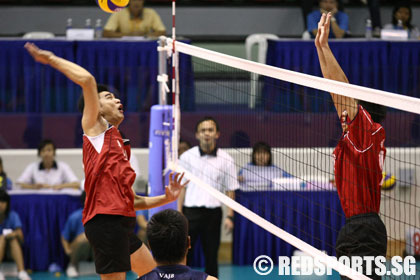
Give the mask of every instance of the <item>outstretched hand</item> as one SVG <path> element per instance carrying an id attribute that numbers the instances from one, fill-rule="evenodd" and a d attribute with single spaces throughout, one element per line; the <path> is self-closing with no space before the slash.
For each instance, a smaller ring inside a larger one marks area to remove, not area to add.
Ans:
<path id="1" fill-rule="evenodd" d="M 35 61 L 39 62 L 43 64 L 48 64 L 48 63 L 50 59 L 54 54 L 52 52 L 43 50 L 38 48 L 35 44 L 27 42 L 24 46 L 32 57 L 36 60 Z"/>
<path id="2" fill-rule="evenodd" d="M 325 47 L 328 46 L 328 39 L 330 31 L 330 24 L 332 15 L 329 13 L 327 14 L 323 13 L 319 22 L 318 23 L 318 31 L 315 40 L 315 44 L 317 48 Z"/>
<path id="3" fill-rule="evenodd" d="M 189 180 L 183 184 L 182 185 L 182 180 L 184 176 L 184 173 L 180 174 L 181 173 L 174 174 L 174 172 L 171 172 L 169 176 L 169 186 L 165 186 L 165 193 L 166 197 L 170 202 L 174 201 L 178 198 L 180 194 L 182 189 L 189 183 Z"/>

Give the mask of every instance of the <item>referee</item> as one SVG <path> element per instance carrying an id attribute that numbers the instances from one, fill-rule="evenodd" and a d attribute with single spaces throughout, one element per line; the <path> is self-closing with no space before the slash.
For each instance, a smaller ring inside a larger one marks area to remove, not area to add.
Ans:
<path id="1" fill-rule="evenodd" d="M 225 191 L 230 198 L 234 199 L 234 190 L 238 189 L 237 173 L 233 158 L 228 154 L 217 147 L 216 142 L 220 135 L 219 127 L 216 121 L 211 117 L 205 117 L 197 123 L 195 135 L 200 144 L 183 153 L 180 159 L 180 165 L 193 174 L 220 191 Z M 192 182 L 190 182 L 187 188 L 182 191 L 178 200 L 178 208 L 187 218 L 189 222 L 189 233 L 191 240 L 191 250 L 187 261 L 188 265 L 191 265 L 193 250 L 198 237 L 200 238 L 205 258 L 205 272 L 210 276 L 218 277 L 218 252 L 221 236 L 220 229 L 222 221 L 222 215 L 221 202 L 206 193 L 197 185 Z M 228 208 L 228 214 L 226 219 L 223 224 L 230 234 L 233 228 L 233 210 Z"/>

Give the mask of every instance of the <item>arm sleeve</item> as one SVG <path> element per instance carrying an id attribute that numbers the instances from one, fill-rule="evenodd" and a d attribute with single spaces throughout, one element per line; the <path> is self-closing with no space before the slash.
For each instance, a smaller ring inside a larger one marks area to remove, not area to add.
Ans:
<path id="1" fill-rule="evenodd" d="M 72 170 L 69 165 L 63 162 L 61 162 L 60 165 L 61 165 L 60 168 L 62 168 L 63 174 L 63 182 L 61 183 L 68 183 L 79 182 L 78 178 L 77 178 Z"/>
<path id="2" fill-rule="evenodd" d="M 21 175 L 17 180 L 17 183 L 33 184 L 34 183 L 33 170 L 35 168 L 34 163 L 32 163 L 27 166 Z"/>
<path id="3" fill-rule="evenodd" d="M 340 16 L 339 25 L 340 29 L 341 29 L 347 32 L 348 30 L 348 15 L 346 13 L 342 12 L 340 12 Z"/>
<path id="4" fill-rule="evenodd" d="M 111 15 L 108 20 L 104 27 L 104 30 L 115 31 L 117 31 L 119 27 L 118 20 L 118 13 L 115 13 Z"/>
<path id="5" fill-rule="evenodd" d="M 156 11 L 152 10 L 151 9 L 152 21 L 152 27 L 153 31 L 166 31 L 166 29 L 159 15 Z"/>
<path id="6" fill-rule="evenodd" d="M 313 32 L 311 31 L 318 28 L 317 22 L 318 22 L 320 18 L 317 18 L 315 13 L 309 13 L 307 17 L 307 28 L 310 33 Z"/>
<path id="7" fill-rule="evenodd" d="M 224 174 L 224 185 L 227 191 L 232 191 L 236 190 L 240 188 L 237 178 L 237 173 L 236 166 L 235 166 L 233 158 L 230 157 L 226 162 L 226 168 Z"/>
<path id="8" fill-rule="evenodd" d="M 22 228 L 22 224 L 19 216 L 16 212 L 12 211 L 11 210 L 10 214 L 9 214 L 12 221 L 12 229 L 14 230 L 18 228 Z"/>
<path id="9" fill-rule="evenodd" d="M 62 235 L 65 240 L 69 242 L 71 242 L 71 221 L 70 217 L 69 217 L 66 222 L 64 227 L 62 231 Z"/>
<path id="10" fill-rule="evenodd" d="M 359 105 L 358 107 L 358 111 L 355 117 L 348 126 L 348 137 L 351 143 L 359 152 L 363 152 L 373 145 L 373 136 L 378 129 L 383 129 L 379 124 L 375 124 L 371 118 L 368 112 Z"/>

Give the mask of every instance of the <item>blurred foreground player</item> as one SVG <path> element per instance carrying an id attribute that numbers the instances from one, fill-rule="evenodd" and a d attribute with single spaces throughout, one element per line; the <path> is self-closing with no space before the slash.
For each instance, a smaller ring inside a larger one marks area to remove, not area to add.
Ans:
<path id="1" fill-rule="evenodd" d="M 137 279 L 140 280 L 162 280 L 166 279 L 179 280 L 217 280 L 217 278 L 210 276 L 204 272 L 193 270 L 186 266 L 187 253 L 190 246 L 190 238 L 188 235 L 188 222 L 184 215 L 177 211 L 171 209 L 167 209 L 153 215 L 148 224 L 147 231 L 148 242 L 152 251 L 153 256 L 158 266 L 147 274 Z"/>

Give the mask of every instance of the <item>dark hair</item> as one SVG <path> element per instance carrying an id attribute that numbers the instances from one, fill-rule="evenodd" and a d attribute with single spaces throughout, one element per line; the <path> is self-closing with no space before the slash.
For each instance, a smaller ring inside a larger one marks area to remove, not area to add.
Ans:
<path id="1" fill-rule="evenodd" d="M 256 165 L 256 161 L 255 159 L 256 153 L 261 151 L 266 152 L 269 154 L 269 160 L 267 166 L 271 166 L 272 164 L 272 157 L 271 148 L 267 143 L 263 142 L 258 142 L 253 146 L 252 157 L 252 164 L 255 165 Z"/>
<path id="2" fill-rule="evenodd" d="M 179 144 L 183 143 L 187 144 L 188 147 L 191 148 L 191 146 L 190 142 L 187 141 L 183 139 L 180 139 L 179 142 Z"/>
<path id="3" fill-rule="evenodd" d="M 380 123 L 385 119 L 386 115 L 386 107 L 378 104 L 372 103 L 365 101 L 359 100 L 358 102 L 371 116 L 372 120 L 376 123 Z"/>
<path id="4" fill-rule="evenodd" d="M 110 87 L 110 86 L 103 84 L 97 84 L 97 91 L 99 96 L 99 93 L 105 91 L 111 92 L 115 95 L 114 96 L 118 98 L 119 96 L 119 92 L 115 89 Z M 78 109 L 80 113 L 83 113 L 84 107 L 84 98 L 82 93 L 78 101 Z"/>
<path id="5" fill-rule="evenodd" d="M 393 8 L 392 15 L 392 23 L 395 27 L 396 26 L 398 25 L 398 21 L 395 16 L 397 11 L 401 8 L 407 8 L 409 11 L 409 17 L 407 22 L 407 26 L 409 29 L 410 30 L 414 27 L 411 23 L 412 17 L 412 9 L 409 3 L 407 2 L 402 2 L 404 3 L 399 3 Z"/>
<path id="6" fill-rule="evenodd" d="M 198 128 L 200 124 L 206 121 L 213 121 L 215 123 L 216 127 L 216 131 L 219 132 L 219 126 L 217 122 L 214 118 L 209 116 L 206 116 L 204 117 L 197 122 L 195 129 L 196 132 L 198 132 Z"/>
<path id="7" fill-rule="evenodd" d="M 53 147 L 54 153 L 55 156 L 56 148 L 56 147 L 53 141 L 49 139 L 45 139 L 41 141 L 38 146 L 38 156 L 40 156 L 41 150 L 45 148 L 45 146 L 49 145 L 50 143 Z"/>
<path id="8" fill-rule="evenodd" d="M 184 215 L 179 212 L 172 209 L 167 209 L 153 215 L 148 223 L 147 230 L 147 237 L 152 253 L 153 257 L 157 262 L 165 264 L 176 264 L 182 261 L 186 255 L 188 248 L 188 222 Z"/>
<path id="9" fill-rule="evenodd" d="M 10 212 L 10 196 L 5 190 L 1 189 L 0 190 L 0 201 L 4 202 L 8 202 L 7 203 L 6 211 L 5 214 L 7 218 Z"/>

